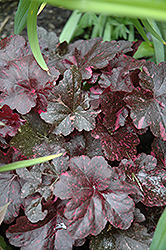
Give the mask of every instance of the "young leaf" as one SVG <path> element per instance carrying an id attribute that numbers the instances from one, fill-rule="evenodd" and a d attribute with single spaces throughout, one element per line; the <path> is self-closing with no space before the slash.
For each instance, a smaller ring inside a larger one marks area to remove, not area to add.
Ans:
<path id="1" fill-rule="evenodd" d="M 46 122 L 57 125 L 53 132 L 53 133 L 57 134 L 69 135 L 75 128 L 79 131 L 83 130 L 88 131 L 92 130 L 95 126 L 95 118 L 99 112 L 95 111 L 90 108 L 89 99 L 87 95 L 80 89 L 81 83 L 81 79 L 80 72 L 73 66 L 71 69 L 66 71 L 64 75 L 64 79 L 59 83 L 55 90 L 55 93 L 50 98 L 51 100 L 48 105 L 47 112 L 40 114 L 41 118 L 45 120 Z"/>
<path id="2" fill-rule="evenodd" d="M 143 66 L 142 71 L 139 76 L 141 80 L 140 85 L 144 88 L 142 89 L 138 88 L 129 93 L 125 100 L 131 110 L 131 117 L 135 126 L 139 129 L 145 128 L 149 126 L 152 132 L 155 136 L 160 137 L 165 141 L 166 139 L 166 101 L 165 103 L 166 95 L 166 83 L 165 79 L 166 75 L 165 70 L 166 66 L 165 62 L 163 62 L 157 66 L 157 65 L 151 62 L 148 62 Z"/>
<path id="3" fill-rule="evenodd" d="M 20 119 L 19 115 L 17 113 L 13 113 L 9 106 L 5 105 L 4 104 L 1 110 L 0 108 L 0 119 L 3 124 L 0 124 L 0 135 L 3 137 L 5 137 L 7 134 L 11 136 L 15 136 L 15 135 L 20 127 L 21 124 L 22 126 L 25 122 L 25 120 Z"/>

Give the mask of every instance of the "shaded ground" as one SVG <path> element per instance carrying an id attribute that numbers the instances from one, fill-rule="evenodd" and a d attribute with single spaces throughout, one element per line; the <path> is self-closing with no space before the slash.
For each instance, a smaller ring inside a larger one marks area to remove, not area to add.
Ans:
<path id="1" fill-rule="evenodd" d="M 63 28 L 71 13 L 71 11 L 63 9 L 64 8 L 59 8 L 51 6 L 46 6 L 42 12 L 38 17 L 38 26 L 42 26 L 44 28 L 48 31 L 53 31 L 59 36 Z M 0 35 L 1 39 L 2 39 L 7 36 L 13 35 L 14 33 L 14 18 L 17 8 L 18 2 L 20 1 L 12 0 L 0 0 Z M 27 35 L 26 30 L 25 28 L 21 33 L 22 36 L 27 39 Z"/>

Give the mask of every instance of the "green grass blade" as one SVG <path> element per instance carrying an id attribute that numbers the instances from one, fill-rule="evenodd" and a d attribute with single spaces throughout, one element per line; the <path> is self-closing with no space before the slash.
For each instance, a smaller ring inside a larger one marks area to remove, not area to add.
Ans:
<path id="1" fill-rule="evenodd" d="M 9 201 L 8 203 L 2 206 L 0 206 L 0 225 L 1 225 L 4 219 L 7 209 L 7 208 L 10 203 Z"/>
<path id="2" fill-rule="evenodd" d="M 3 172 L 17 169 L 25 167 L 28 167 L 33 165 L 42 163 L 46 161 L 53 160 L 51 159 L 56 158 L 62 155 L 62 153 L 58 153 L 60 154 L 57 154 L 41 157 L 35 159 L 31 159 L 27 160 L 19 161 L 8 164 L 1 167 L 0 168 L 0 172 Z"/>
<path id="3" fill-rule="evenodd" d="M 25 27 L 27 23 L 27 18 L 29 7 L 29 6 L 31 2 L 26 0 L 20 0 L 18 6 L 16 14 L 14 20 L 14 34 L 20 34 L 20 33 Z"/>
<path id="4" fill-rule="evenodd" d="M 61 33 L 59 37 L 60 43 L 64 42 L 62 41 L 67 41 L 69 44 L 71 40 L 73 36 L 73 35 L 76 30 L 78 23 L 82 15 L 82 13 L 80 11 L 76 10 L 75 9 L 69 18 Z"/>
<path id="5" fill-rule="evenodd" d="M 149 250 L 162 250 L 166 249 L 166 209 L 165 209 L 160 218 L 157 224 L 156 230 L 155 231 L 152 242 Z"/>
<path id="6" fill-rule="evenodd" d="M 38 40 L 37 31 L 37 15 L 38 9 L 41 3 L 40 1 L 36 1 L 32 0 L 30 5 L 29 8 L 27 19 L 27 27 L 28 37 L 31 49 L 34 56 L 37 62 L 42 69 L 48 72 L 49 72 L 49 70 L 41 53 L 39 44 Z"/>
<path id="7" fill-rule="evenodd" d="M 147 45 L 148 43 L 150 47 L 151 45 L 151 43 L 147 37 L 143 27 L 142 26 L 139 20 L 134 18 L 130 18 L 131 21 L 135 27 L 138 31 L 139 33 L 142 37 L 147 43 Z"/>
<path id="8" fill-rule="evenodd" d="M 153 45 L 154 45 L 155 57 L 156 63 L 158 64 L 163 61 L 165 60 L 165 50 L 163 42 L 152 35 Z M 161 33 L 155 21 L 153 20 L 151 20 L 151 25 L 156 32 L 160 35 L 161 35 Z"/>
<path id="9" fill-rule="evenodd" d="M 90 12 L 101 13 L 109 15 L 115 15 L 126 16 L 134 18 L 152 18 L 156 20 L 162 21 L 166 20 L 166 1 L 164 0 L 141 0 L 137 1 L 129 0 L 62 0 L 47 0 L 47 3 L 51 5 L 60 6 L 64 7 L 71 10 L 78 9 L 82 12 Z"/>
<path id="10" fill-rule="evenodd" d="M 147 19 L 141 19 L 141 21 L 146 29 L 147 29 L 147 32 L 148 30 L 151 34 L 152 35 L 157 39 L 164 44 L 166 44 L 166 43 L 161 36 L 161 34 L 158 34 L 151 24 L 149 20 Z"/>

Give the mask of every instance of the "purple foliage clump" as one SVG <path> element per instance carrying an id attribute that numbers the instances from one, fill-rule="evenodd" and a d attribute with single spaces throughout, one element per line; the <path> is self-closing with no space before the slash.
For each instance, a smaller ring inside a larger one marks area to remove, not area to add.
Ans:
<path id="1" fill-rule="evenodd" d="M 15 224 L 9 226 L 6 234 L 11 244 L 16 246 L 23 250 L 38 249 L 72 250 L 73 245 L 80 246 L 85 243 L 85 238 L 91 235 L 92 239 L 100 235 L 113 241 L 117 249 L 124 249 L 126 238 L 132 247 L 136 244 L 144 249 L 150 244 L 149 236 L 143 226 L 139 224 L 145 216 L 136 207 L 139 202 L 145 207 L 166 206 L 166 200 L 166 84 L 166 62 L 157 64 L 143 60 L 137 60 L 128 54 L 133 51 L 133 44 L 128 41 L 117 41 L 103 42 L 102 38 L 94 38 L 86 41 L 80 40 L 68 46 L 66 42 L 58 45 L 58 39 L 55 35 L 39 29 L 39 39 L 41 50 L 49 68 L 50 74 L 42 70 L 35 60 L 28 45 L 23 37 L 16 35 L 0 40 L 0 140 L 0 167 L 6 164 L 25 159 L 39 157 L 50 154 L 63 153 L 60 157 L 48 162 L 37 165 L 8 172 L 0 173 L 0 207 L 10 202 L 3 222 L 10 224 L 17 217 Z M 154 140 L 147 153 L 141 147 L 141 137 L 149 131 L 152 135 Z M 112 235 L 105 231 L 109 223 L 115 231 Z M 27 149 L 30 144 L 31 150 Z M 93 250 L 93 243 L 93 239 L 91 244 Z M 139 233 L 139 237 L 134 236 Z M 22 212 L 20 216 L 20 207 Z"/>

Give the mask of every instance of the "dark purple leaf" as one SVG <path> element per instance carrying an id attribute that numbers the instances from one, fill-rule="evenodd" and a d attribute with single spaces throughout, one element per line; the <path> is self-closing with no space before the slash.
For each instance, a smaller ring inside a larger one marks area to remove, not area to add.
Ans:
<path id="1" fill-rule="evenodd" d="M 131 57 L 124 55 L 120 55 L 111 60 L 109 65 L 106 70 L 105 69 L 100 77 L 99 84 L 102 88 L 105 88 L 110 87 L 111 91 L 115 92 L 118 91 L 123 91 L 128 92 L 128 93 L 132 91 L 135 85 L 135 80 L 136 74 L 137 76 L 140 71 L 137 70 L 146 62 L 136 60 Z M 132 76 L 134 76 L 133 72 L 136 72 L 135 77 Z"/>
<path id="2" fill-rule="evenodd" d="M 0 110 L 0 121 L 4 123 L 5 125 L 6 126 L 1 126 L 0 124 L 0 135 L 3 137 L 5 137 L 7 134 L 12 137 L 13 135 L 14 137 L 20 127 L 21 124 L 22 126 L 25 122 L 25 120 L 20 119 L 20 117 L 17 113 L 13 113 L 9 106 L 5 105 Z"/>
<path id="3" fill-rule="evenodd" d="M 133 158 L 137 152 L 136 147 L 139 143 L 139 141 L 138 137 L 135 132 L 131 127 L 127 126 L 121 127 L 117 130 L 114 132 L 112 132 L 106 129 L 103 125 L 101 118 L 99 118 L 95 129 L 93 130 L 91 135 L 95 138 L 101 140 L 101 145 L 104 152 L 105 157 L 109 160 L 113 161 L 115 160 L 119 161 L 125 157 L 126 158 L 130 157 Z"/>
<path id="4" fill-rule="evenodd" d="M 151 154 L 155 157 L 156 157 L 158 165 L 159 166 L 162 168 L 164 168 L 162 167 L 166 168 L 166 142 L 161 140 L 162 139 L 156 138 L 155 138 L 151 146 L 152 148 L 152 152 Z"/>
<path id="5" fill-rule="evenodd" d="M 117 190 L 117 185 L 114 191 L 114 182 L 110 188 L 111 179 L 115 174 L 102 156 L 90 158 L 86 156 L 81 156 L 79 157 L 75 157 L 70 160 L 70 167 L 71 171 L 61 174 L 60 179 L 55 185 L 54 194 L 63 200 L 64 199 L 70 199 L 66 206 L 65 216 L 69 219 L 68 230 L 71 236 L 75 239 L 80 239 L 84 238 L 90 234 L 95 235 L 99 234 L 106 224 L 107 220 L 116 227 L 123 228 L 128 228 L 130 225 L 133 218 L 134 205 L 132 199 L 128 197 L 128 193 L 134 192 L 130 185 L 130 190 L 127 188 L 122 194 L 122 187 L 124 191 L 124 186 L 118 182 L 118 186 L 121 191 Z"/>
<path id="6" fill-rule="evenodd" d="M 19 177 L 13 172 L 15 171 L 10 171 L 6 172 L 0 173 L 0 206 L 2 206 L 9 202 L 11 202 L 8 207 L 7 210 L 4 221 L 6 223 L 10 223 L 18 216 L 22 202 L 21 195 L 21 185 Z M 14 148 L 10 148 L 6 154 L 0 151 L 0 166 L 6 165 L 6 164 L 17 161 L 26 159 L 25 158 L 25 157 L 21 155 L 20 151 Z"/>
<path id="7" fill-rule="evenodd" d="M 104 89 L 103 89 L 97 85 L 98 86 L 95 86 L 90 88 L 90 102 L 91 106 L 93 109 L 97 109 L 99 107 L 100 101 L 100 96 L 102 93 Z"/>
<path id="8" fill-rule="evenodd" d="M 157 160 L 153 156 L 142 153 L 142 154 L 138 155 L 134 160 L 131 160 L 123 159 L 120 164 L 117 170 L 120 171 L 118 176 L 125 176 L 125 181 L 126 181 L 132 185 L 137 187 L 137 188 L 141 193 L 142 199 L 141 201 L 146 205 L 151 207 L 154 206 L 161 206 L 166 205 L 166 188 L 164 185 L 165 181 L 166 171 L 163 169 L 157 167 Z"/>
<path id="9" fill-rule="evenodd" d="M 70 134 L 75 128 L 79 131 L 85 130 L 88 131 L 92 130 L 95 126 L 95 118 L 99 112 L 95 111 L 90 108 L 89 99 L 86 93 L 83 92 L 80 88 L 81 81 L 81 77 L 79 72 L 75 67 L 75 66 L 65 72 L 63 81 L 59 83 L 55 90 L 56 92 L 52 95 L 51 100 L 48 105 L 47 112 L 45 113 L 41 113 L 41 118 L 45 120 L 46 122 L 57 125 L 53 132 L 57 135 L 62 134 L 65 136 Z"/>
<path id="10" fill-rule="evenodd" d="M 57 211 L 55 207 L 51 207 L 48 214 L 44 220 L 37 223 L 32 223 L 28 221 L 26 217 L 22 217 L 18 218 L 15 225 L 9 227 L 9 228 L 6 234 L 11 244 L 21 248 L 19 249 L 24 250 L 29 250 L 33 249 L 38 250 L 44 249 L 55 250 L 72 250 L 72 245 L 74 244 L 74 240 L 70 237 L 66 229 L 66 222 L 59 212 L 60 211 Z"/>
<path id="11" fill-rule="evenodd" d="M 16 109 L 19 113 L 24 114 L 28 113 L 33 107 L 37 106 L 37 110 L 46 111 L 47 103 L 47 98 L 49 93 L 52 88 L 52 82 L 57 79 L 59 75 L 58 71 L 54 69 L 52 72 L 53 76 L 50 77 L 46 72 L 41 69 L 33 57 L 34 56 L 26 56 L 20 59 L 10 62 L 9 63 L 7 68 L 3 68 L 0 72 L 0 77 L 1 85 L 0 89 L 2 92 L 0 99 L 0 103 L 9 105 L 11 109 Z"/>
<path id="12" fill-rule="evenodd" d="M 41 52 L 45 55 L 49 57 L 50 60 L 53 55 L 54 55 L 56 47 L 59 42 L 59 40 L 57 36 L 53 31 L 51 32 L 47 32 L 47 30 L 46 30 L 42 27 L 37 27 L 37 32 L 40 46 L 41 50 Z"/>
<path id="13" fill-rule="evenodd" d="M 107 88 L 106 88 L 100 96 L 101 110 L 104 115 L 103 124 L 106 128 L 113 131 L 118 129 L 120 126 L 124 126 L 125 124 L 126 119 L 128 115 L 128 112 L 126 108 L 125 107 L 126 104 L 125 103 L 123 100 L 124 94 L 124 92 L 119 91 L 115 92 L 111 92 L 109 87 Z"/>
<path id="14" fill-rule="evenodd" d="M 147 229 L 143 226 L 135 223 L 127 230 L 120 230 L 112 232 L 112 230 L 105 228 L 98 236 L 91 238 L 90 243 L 90 249 L 92 250 L 101 249 L 105 249 L 114 250 L 112 249 L 121 250 L 148 250 L 151 243 L 151 236 L 147 233 Z"/>
<path id="15" fill-rule="evenodd" d="M 151 62 L 147 62 L 143 67 L 140 76 L 141 81 L 140 84 L 144 90 L 138 89 L 138 88 L 128 95 L 126 101 L 131 110 L 131 117 L 135 126 L 139 129 L 149 126 L 152 132 L 155 136 L 160 137 L 164 140 L 166 140 L 166 84 L 165 77 L 166 79 L 166 74 L 165 70 L 166 66 L 165 62 L 163 62 L 157 66 L 157 65 Z"/>
<path id="16" fill-rule="evenodd" d="M 24 202 L 24 210 L 25 214 L 30 222 L 35 223 L 39 221 L 42 221 L 47 216 L 48 212 L 47 210 L 42 211 L 42 197 L 38 195 L 33 195 L 35 196 L 30 196 L 25 199 Z M 24 191 L 22 188 L 22 192 Z"/>
<path id="17" fill-rule="evenodd" d="M 0 67 L 3 67 L 8 65 L 9 61 L 12 61 L 21 58 L 26 55 L 29 54 L 29 47 L 28 47 L 26 42 L 24 38 L 18 35 L 14 35 L 14 36 L 7 37 L 1 40 L 0 43 Z"/>
<path id="18" fill-rule="evenodd" d="M 66 67 L 70 67 L 73 64 L 77 66 L 81 73 L 83 79 L 88 79 L 92 77 L 92 69 L 100 69 L 106 67 L 111 59 L 118 53 L 125 53 L 132 50 L 131 47 L 132 44 L 129 42 L 121 41 L 115 42 L 117 41 L 103 42 L 102 38 L 98 37 L 96 38 L 92 38 L 92 39 L 81 42 L 73 51 L 73 53 L 66 55 L 62 61 L 66 66 Z"/>
<path id="19" fill-rule="evenodd" d="M 134 223 L 129 229 L 125 231 L 119 230 L 119 232 L 112 235 L 116 238 L 116 244 L 115 242 L 116 248 L 118 250 L 145 250 L 149 249 L 152 239 L 150 235 L 150 234 L 147 233 L 147 229 L 142 225 L 140 225 L 136 223 Z"/>
<path id="20" fill-rule="evenodd" d="M 80 134 L 76 135 L 70 140 L 70 141 L 66 143 L 66 149 L 67 153 L 71 154 L 69 155 L 73 157 L 73 156 L 77 156 L 85 154 L 85 141 L 83 135 L 78 135 Z"/>

